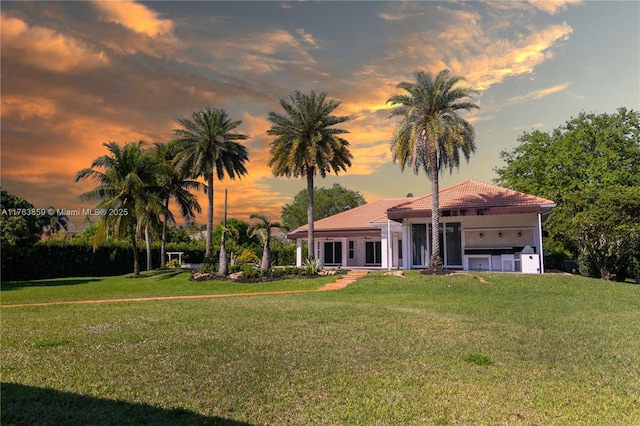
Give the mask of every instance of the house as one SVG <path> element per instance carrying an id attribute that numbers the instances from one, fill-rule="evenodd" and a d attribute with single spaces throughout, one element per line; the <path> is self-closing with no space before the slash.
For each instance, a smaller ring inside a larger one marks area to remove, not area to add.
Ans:
<path id="1" fill-rule="evenodd" d="M 440 223 L 440 253 L 445 268 L 468 270 L 543 272 L 542 220 L 556 205 L 553 201 L 474 180 L 470 180 L 439 191 Z M 383 269 L 418 269 L 428 267 L 431 249 L 431 194 L 422 197 L 382 199 L 315 222 L 316 257 L 324 266 L 359 267 L 375 267 Z M 297 265 L 302 265 L 302 243 L 307 237 L 307 225 L 288 233 L 287 238 L 297 240 Z"/>

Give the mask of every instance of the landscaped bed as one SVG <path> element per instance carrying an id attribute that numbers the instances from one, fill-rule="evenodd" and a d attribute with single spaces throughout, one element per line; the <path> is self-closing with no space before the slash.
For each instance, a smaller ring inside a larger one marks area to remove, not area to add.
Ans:
<path id="1" fill-rule="evenodd" d="M 408 271 L 404 277 L 382 276 L 364 278 L 339 291 L 266 296 L 16 308 L 2 308 L 2 424 L 220 424 L 233 425 L 296 424 L 356 424 L 633 424 L 640 416 L 640 286 L 561 275 L 477 274 L 484 283 L 469 275 L 427 276 Z M 242 284 L 218 282 L 190 283 L 185 275 L 154 281 L 157 293 L 171 293 L 164 287 L 233 285 L 249 287 L 274 286 L 286 283 Z M 3 289 L 1 303 L 16 302 L 16 290 L 29 293 L 29 287 Z M 46 287 L 54 293 L 65 293 L 74 283 Z M 144 281 L 123 279 L 133 287 Z M 74 284 L 89 287 L 99 282 Z"/>

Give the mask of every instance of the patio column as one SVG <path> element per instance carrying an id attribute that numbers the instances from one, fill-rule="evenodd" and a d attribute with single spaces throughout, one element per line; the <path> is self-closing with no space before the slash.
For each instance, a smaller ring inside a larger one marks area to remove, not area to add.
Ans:
<path id="1" fill-rule="evenodd" d="M 298 267 L 302 267 L 303 247 L 303 239 L 296 239 L 296 266 Z"/>
<path id="2" fill-rule="evenodd" d="M 542 215 L 540 211 L 537 215 L 538 221 L 538 226 L 537 230 L 538 238 L 539 253 L 540 269 L 540 273 L 544 275 L 544 258 L 543 239 L 541 223 L 542 221 Z"/>
<path id="3" fill-rule="evenodd" d="M 348 267 L 347 266 L 348 260 L 348 241 L 346 237 L 345 237 L 341 239 L 342 251 L 341 255 L 342 255 L 341 267 L 344 268 Z"/>
<path id="4" fill-rule="evenodd" d="M 391 270 L 392 269 L 393 257 L 393 240 L 391 232 L 391 224 L 390 219 L 387 219 L 387 254 L 386 258 L 387 262 L 387 270 Z"/>
<path id="5" fill-rule="evenodd" d="M 407 270 L 411 269 L 410 266 L 410 262 L 412 254 L 410 251 L 409 231 L 409 225 L 406 219 L 404 219 L 402 229 L 402 269 Z"/>

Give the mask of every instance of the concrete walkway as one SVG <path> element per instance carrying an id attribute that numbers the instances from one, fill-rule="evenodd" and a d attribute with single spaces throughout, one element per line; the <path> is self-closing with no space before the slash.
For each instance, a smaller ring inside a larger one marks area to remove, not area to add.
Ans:
<path id="1" fill-rule="evenodd" d="M 88 300 L 48 302 L 20 304 L 1 305 L 2 308 L 36 307 L 43 306 L 64 305 L 87 304 L 109 303 L 132 302 L 155 301 L 186 299 L 222 298 L 270 295 L 291 294 L 330 291 L 342 289 L 366 275 L 369 271 L 352 270 L 345 275 L 341 275 L 335 282 L 327 284 L 319 289 L 307 290 L 293 290 L 265 292 L 237 293 L 205 295 L 160 296 L 152 297 L 127 298 Z"/>

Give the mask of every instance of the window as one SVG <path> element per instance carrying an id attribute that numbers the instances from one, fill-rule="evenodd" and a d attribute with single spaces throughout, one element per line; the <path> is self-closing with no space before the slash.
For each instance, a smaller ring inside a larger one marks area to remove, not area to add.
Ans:
<path id="1" fill-rule="evenodd" d="M 398 255 L 398 259 L 401 260 L 403 259 L 402 242 L 402 240 L 400 239 L 398 240 L 397 251 Z"/>
<path id="2" fill-rule="evenodd" d="M 367 264 L 381 264 L 381 241 L 367 241 L 365 244 L 365 257 L 366 255 L 365 262 Z"/>
<path id="3" fill-rule="evenodd" d="M 349 241 L 348 242 L 348 255 L 349 259 L 354 259 L 355 255 L 355 245 L 353 240 Z"/>

